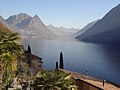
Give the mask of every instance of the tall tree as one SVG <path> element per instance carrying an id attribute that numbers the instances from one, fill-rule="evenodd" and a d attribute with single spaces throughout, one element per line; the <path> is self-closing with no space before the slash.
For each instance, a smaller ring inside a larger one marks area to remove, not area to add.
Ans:
<path id="1" fill-rule="evenodd" d="M 28 51 L 27 56 L 27 62 L 29 67 L 31 67 L 31 48 L 29 44 L 28 46 L 28 48 L 27 53 Z"/>
<path id="2" fill-rule="evenodd" d="M 60 56 L 60 62 L 59 67 L 60 69 L 64 69 L 63 55 L 61 51 Z"/>
<path id="3" fill-rule="evenodd" d="M 28 47 L 28 53 L 31 54 L 31 48 L 29 44 Z"/>
<path id="4" fill-rule="evenodd" d="M 56 62 L 56 69 L 58 69 L 58 62 Z"/>

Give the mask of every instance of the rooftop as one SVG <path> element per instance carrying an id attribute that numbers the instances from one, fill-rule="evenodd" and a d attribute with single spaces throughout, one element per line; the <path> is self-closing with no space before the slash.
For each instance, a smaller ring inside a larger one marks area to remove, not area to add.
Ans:
<path id="1" fill-rule="evenodd" d="M 108 82 L 104 82 L 104 88 L 103 85 L 103 81 L 101 80 L 99 80 L 95 78 L 81 74 L 74 72 L 66 70 L 63 70 L 67 73 L 70 73 L 71 74 L 73 78 L 78 79 L 78 78 L 86 82 L 98 87 L 103 89 L 106 90 L 120 90 L 120 87 L 119 87 Z"/>

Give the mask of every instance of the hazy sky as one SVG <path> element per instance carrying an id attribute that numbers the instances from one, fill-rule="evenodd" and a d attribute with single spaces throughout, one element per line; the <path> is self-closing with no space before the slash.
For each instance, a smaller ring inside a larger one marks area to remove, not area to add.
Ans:
<path id="1" fill-rule="evenodd" d="M 81 28 L 87 24 L 88 23 L 97 19 L 99 19 L 103 17 L 108 11 L 120 3 L 120 0 L 1 0 L 0 3 L 0 16 L 1 14 L 4 18 L 8 18 L 11 14 L 12 15 L 20 13 L 26 13 L 32 16 L 34 16 L 36 13 L 46 25 L 51 24 L 53 24 L 55 26 L 61 26 L 68 27 Z"/>

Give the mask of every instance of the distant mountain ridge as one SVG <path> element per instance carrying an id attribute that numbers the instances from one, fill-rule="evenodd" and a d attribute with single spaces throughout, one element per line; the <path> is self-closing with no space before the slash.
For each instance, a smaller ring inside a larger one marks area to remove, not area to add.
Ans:
<path id="1" fill-rule="evenodd" d="M 30 16 L 25 13 L 19 13 L 21 14 L 11 16 L 7 19 L 5 20 L 6 22 L 9 26 L 11 28 L 16 32 L 18 32 L 24 37 L 28 36 L 26 37 L 44 38 L 52 38 L 58 36 L 52 32 L 52 31 L 48 29 L 46 25 L 42 22 L 38 16 L 36 15 L 33 17 Z"/>
<path id="2" fill-rule="evenodd" d="M 60 27 L 59 28 L 52 25 L 50 25 L 46 26 L 37 15 L 33 16 L 27 15 L 26 13 L 22 13 L 15 15 L 11 16 L 7 19 L 2 18 L 2 16 L 0 16 L 0 22 L 7 26 L 8 27 L 12 30 L 13 30 L 20 33 L 22 37 L 26 37 L 43 38 L 51 38 L 60 37 L 71 36 L 84 41 L 97 42 L 120 42 L 120 3 L 119 5 L 109 11 L 102 19 L 92 22 L 87 25 L 82 29 L 81 30 L 72 28 L 68 28 Z M 78 32 L 72 35 L 73 32 L 69 32 L 72 31 L 76 31 L 79 30 Z"/>
<path id="3" fill-rule="evenodd" d="M 68 37 L 72 36 L 73 33 L 79 30 L 80 29 L 69 28 L 59 27 L 59 28 L 52 25 L 50 25 L 46 26 L 37 15 L 33 16 L 33 17 L 25 13 L 18 13 L 20 14 L 10 16 L 9 18 L 5 19 L 1 16 L 0 17 L 0 22 L 4 24 L 6 26 L 15 32 L 21 33 L 20 34 L 23 38 L 26 37 L 42 38 L 48 38 L 63 37 Z"/>
<path id="4" fill-rule="evenodd" d="M 101 42 L 117 42 L 119 41 L 120 43 L 120 3 L 119 5 L 112 9 L 100 20 L 96 23 L 89 29 L 87 31 L 76 37 L 78 39 L 86 41 Z"/>
<path id="5" fill-rule="evenodd" d="M 48 28 L 49 29 L 55 33 L 57 35 L 63 37 L 70 37 L 76 32 L 80 30 L 80 29 L 71 28 L 57 27 L 54 26 L 50 24 L 47 26 Z"/>

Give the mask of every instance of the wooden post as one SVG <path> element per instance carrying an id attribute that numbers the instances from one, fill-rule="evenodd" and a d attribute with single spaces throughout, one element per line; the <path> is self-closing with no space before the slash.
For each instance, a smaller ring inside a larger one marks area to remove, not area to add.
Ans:
<path id="1" fill-rule="evenodd" d="M 106 80 L 103 80 L 103 88 L 105 85 Z"/>
<path id="2" fill-rule="evenodd" d="M 88 67 L 86 70 L 86 76 L 88 76 Z"/>

